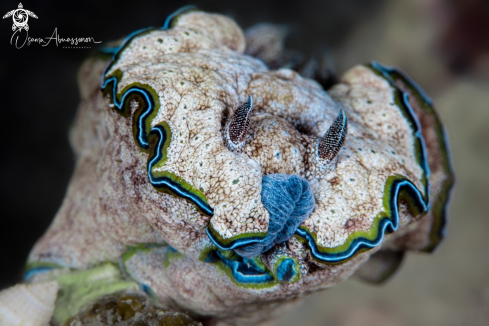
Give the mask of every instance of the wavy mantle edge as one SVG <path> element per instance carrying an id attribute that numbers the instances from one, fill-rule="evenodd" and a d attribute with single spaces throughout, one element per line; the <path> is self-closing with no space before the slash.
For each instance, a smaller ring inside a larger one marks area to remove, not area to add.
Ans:
<path id="1" fill-rule="evenodd" d="M 448 214 L 447 210 L 450 203 L 451 195 L 455 181 L 454 170 L 452 165 L 448 139 L 446 131 L 441 122 L 438 114 L 431 99 L 417 83 L 404 72 L 398 68 L 386 66 L 374 61 L 371 65 L 394 87 L 400 88 L 395 81 L 400 80 L 403 82 L 420 105 L 419 109 L 429 116 L 434 120 L 434 127 L 437 138 L 437 145 L 441 155 L 443 172 L 447 175 L 441 186 L 440 190 L 431 202 L 431 209 L 433 216 L 433 221 L 430 232 L 430 243 L 421 251 L 429 253 L 434 252 L 446 235 L 446 227 L 448 220 Z"/>
<path id="2" fill-rule="evenodd" d="M 358 238 L 355 245 L 345 252 L 348 253 L 343 255 L 336 253 L 330 254 L 328 259 L 328 254 L 325 255 L 323 251 L 316 246 L 314 240 L 315 236 L 306 229 L 305 228 L 301 228 L 297 230 L 296 235 L 305 239 L 309 242 L 311 249 L 316 248 L 311 251 L 317 260 L 331 262 L 335 262 L 345 260 L 352 257 L 360 250 L 364 248 L 370 249 L 382 242 L 383 236 L 384 234 L 394 228 L 394 225 L 399 223 L 390 222 L 383 218 L 383 222 L 379 224 L 380 235 L 380 240 L 372 241 L 368 244 L 367 242 L 364 243 Z M 117 78 L 111 79 L 112 78 L 106 79 L 105 71 L 108 71 L 113 64 L 118 58 L 118 56 L 129 42 L 134 38 L 150 32 L 158 28 L 147 28 L 133 33 L 125 40 L 121 46 L 117 48 L 117 51 L 114 51 L 112 62 L 108 65 L 104 72 L 102 79 L 103 83 L 102 89 L 105 90 L 108 85 L 112 82 L 114 83 L 112 89 L 112 97 L 115 101 L 117 95 L 116 92 L 118 82 Z M 399 187 L 398 191 L 405 188 L 410 190 L 419 199 L 420 207 L 424 207 L 424 211 L 430 208 L 423 199 L 418 189 L 408 180 L 404 180 L 405 183 L 403 187 Z M 219 249 L 228 250 L 233 249 L 237 247 L 246 243 L 258 242 L 262 237 L 256 234 L 254 238 L 247 239 L 243 239 L 242 242 L 234 242 L 230 245 L 221 245 Z M 193 10 L 195 7 L 184 7 L 175 13 L 169 16 L 166 21 L 162 29 L 166 29 L 170 27 L 172 23 L 171 22 L 179 15 L 186 12 L 188 9 Z M 411 85 L 426 99 L 426 96 L 415 83 L 411 81 Z M 448 153 L 448 148 L 445 137 L 440 137 L 444 142 L 444 152 Z M 153 158 L 162 152 L 160 150 L 158 153 L 159 146 L 155 148 Z M 150 97 L 148 93 L 144 94 L 144 95 L 148 102 L 151 102 Z M 124 101 L 122 100 L 119 104 L 118 108 L 120 111 L 122 103 L 123 105 Z M 159 141 L 161 144 L 161 139 L 163 139 L 163 136 L 160 132 L 160 137 Z M 149 163 L 148 165 L 148 171 L 152 170 Z M 421 161 L 426 161 L 426 157 L 425 155 Z M 384 67 L 377 63 L 374 63 L 379 67 Z M 134 89 L 135 92 L 141 92 L 141 90 Z M 140 119 L 139 127 L 143 125 Z M 449 191 L 451 187 L 449 184 L 447 187 Z M 398 88 L 393 84 L 391 83 L 392 86 Z M 398 194 L 392 197 L 398 197 Z M 211 234 L 208 229 L 207 233 Z M 425 169 L 425 171 L 429 171 L 429 169 Z M 408 96 L 403 96 L 405 99 Z M 399 209 L 396 207 L 396 212 Z M 124 93 L 124 95 L 130 95 L 125 93 Z M 216 245 L 218 243 L 213 241 Z M 404 100 L 409 104 L 407 100 Z M 372 67 L 374 64 L 372 62 Z M 385 79 L 385 75 L 383 74 L 383 75 Z M 437 121 L 439 123 L 438 118 Z M 419 122 L 418 125 L 419 128 Z"/>

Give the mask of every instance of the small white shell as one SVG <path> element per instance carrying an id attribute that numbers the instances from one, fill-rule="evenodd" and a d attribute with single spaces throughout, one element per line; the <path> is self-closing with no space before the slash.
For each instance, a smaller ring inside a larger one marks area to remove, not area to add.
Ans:
<path id="1" fill-rule="evenodd" d="M 42 283 L 32 284 L 19 284 L 4 290 L 0 292 L 0 326 L 43 326 L 48 325 L 54 311 L 58 288 L 58 283 L 55 281 Z"/>

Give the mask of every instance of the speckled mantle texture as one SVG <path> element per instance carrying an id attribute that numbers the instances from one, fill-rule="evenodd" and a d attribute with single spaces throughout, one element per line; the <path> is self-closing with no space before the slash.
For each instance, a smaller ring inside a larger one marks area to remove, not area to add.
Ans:
<path id="1" fill-rule="evenodd" d="M 65 199 L 52 225 L 30 253 L 29 262 L 33 269 L 45 272 L 56 267 L 87 269 L 104 262 L 117 262 L 125 275 L 141 285 L 143 290 L 161 305 L 190 313 L 194 318 L 210 317 L 224 324 L 254 324 L 272 318 L 307 293 L 334 286 L 349 277 L 362 265 L 362 279 L 379 281 L 392 271 L 377 266 L 397 266 L 389 258 L 403 255 L 381 255 L 375 260 L 376 268 L 368 269 L 368 258 L 376 252 L 431 251 L 442 238 L 446 218 L 445 209 L 453 179 L 442 127 L 428 97 L 404 74 L 376 63 L 351 68 L 328 93 L 317 83 L 289 69 L 269 70 L 264 62 L 243 54 L 246 47 L 244 34 L 233 21 L 223 16 L 197 12 L 184 12 L 170 20 L 165 28 L 147 30 L 128 39 L 111 60 L 93 58 L 86 61 L 79 74 L 82 101 L 70 138 L 77 157 L 77 166 Z M 268 229 L 269 214 L 261 200 L 262 177 L 268 174 L 294 174 L 308 180 L 316 201 L 315 209 L 290 239 L 251 260 L 241 259 L 232 250 L 242 242 L 262 238 Z M 340 151 L 332 162 L 323 162 L 318 156 L 318 144 L 342 109 L 348 118 L 348 133 Z M 249 129 L 243 146 L 235 151 L 225 144 L 225 127 L 238 106 L 251 96 L 253 100 Z M 282 282 L 279 266 L 288 259 L 294 267 L 294 276 Z"/>

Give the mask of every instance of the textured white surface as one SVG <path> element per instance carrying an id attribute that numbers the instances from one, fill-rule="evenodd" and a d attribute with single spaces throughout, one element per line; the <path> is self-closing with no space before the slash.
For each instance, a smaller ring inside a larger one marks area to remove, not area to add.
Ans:
<path id="1" fill-rule="evenodd" d="M 54 303 L 57 296 L 58 284 L 55 280 L 51 282 L 32 284 L 19 284 L 0 292 L 0 326 L 47 326 L 55 308 Z"/>

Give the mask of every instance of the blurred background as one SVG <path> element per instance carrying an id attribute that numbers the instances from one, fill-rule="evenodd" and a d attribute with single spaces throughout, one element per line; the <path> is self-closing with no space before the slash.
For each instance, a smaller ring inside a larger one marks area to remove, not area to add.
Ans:
<path id="1" fill-rule="evenodd" d="M 286 47 L 308 54 L 319 46 L 327 50 L 330 70 L 338 76 L 354 65 L 374 60 L 402 69 L 421 85 L 433 100 L 448 131 L 456 177 L 456 183 L 451 202 L 447 239 L 433 255 L 409 253 L 397 274 L 383 286 L 371 286 L 353 278 L 332 289 L 310 295 L 297 309 L 291 311 L 272 325 L 337 325 L 341 326 L 426 325 L 489 325 L 489 214 L 486 206 L 489 202 L 489 0 L 359 0 L 326 1 L 304 0 L 294 2 L 255 0 L 233 2 L 222 0 L 197 1 L 193 3 L 203 10 L 225 14 L 235 19 L 245 29 L 259 22 L 286 24 L 291 30 Z M 47 228 L 61 203 L 74 166 L 74 157 L 68 143 L 67 132 L 73 120 L 79 100 L 76 72 L 91 49 L 65 49 L 52 43 L 44 48 L 34 43 L 19 50 L 10 44 L 12 18 L 0 22 L 0 122 L 0 198 L 1 204 L 0 233 L 0 247 L 3 251 L 0 261 L 0 290 L 22 280 L 23 265 L 31 247 Z M 189 2 L 90 0 L 68 5 L 66 1 L 23 1 L 24 8 L 34 12 L 39 18 L 29 18 L 29 37 L 49 37 L 56 27 L 61 37 L 93 37 L 104 44 L 144 27 L 160 25 L 168 14 Z M 3 0 L 0 4 L 1 16 L 18 7 L 18 1 Z"/>

